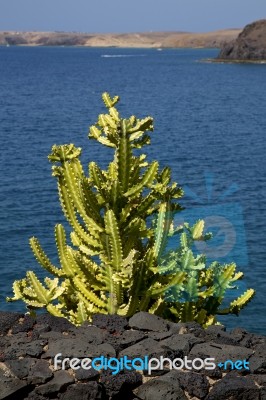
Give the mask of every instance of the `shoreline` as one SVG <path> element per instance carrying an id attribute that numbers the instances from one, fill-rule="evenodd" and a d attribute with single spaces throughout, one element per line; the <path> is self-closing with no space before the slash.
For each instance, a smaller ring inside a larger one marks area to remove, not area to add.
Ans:
<path id="1" fill-rule="evenodd" d="M 266 59 L 260 60 L 239 59 L 221 59 L 216 58 L 212 59 L 208 59 L 202 60 L 202 62 L 211 63 L 218 63 L 225 64 L 223 63 L 230 64 L 266 64 Z"/>
<path id="2" fill-rule="evenodd" d="M 239 29 L 229 29 L 227 30 L 221 30 L 204 33 L 178 32 L 146 32 L 142 33 L 98 34 L 58 32 L 28 32 L 0 31 L 0 45 L 8 46 L 17 45 L 30 45 L 41 46 L 45 45 L 62 46 L 103 47 L 149 48 L 203 48 L 214 47 L 219 48 L 225 43 L 229 42 L 237 37 L 241 30 Z"/>

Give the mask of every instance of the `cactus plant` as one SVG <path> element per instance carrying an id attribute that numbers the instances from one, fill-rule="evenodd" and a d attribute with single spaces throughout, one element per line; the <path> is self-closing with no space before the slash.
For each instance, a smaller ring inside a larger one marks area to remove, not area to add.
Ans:
<path id="1" fill-rule="evenodd" d="M 200 221 L 191 229 L 186 223 L 181 232 L 173 226 L 173 215 L 182 209 L 177 201 L 184 193 L 176 183 L 171 183 L 171 170 L 167 167 L 160 170 L 158 161 L 148 162 L 145 154 L 137 155 L 135 149 L 140 149 L 150 143 L 149 131 L 153 131 L 153 119 L 149 117 L 140 120 L 133 116 L 127 119 L 121 118 L 115 105 L 120 100 L 117 96 L 112 98 L 105 92 L 102 97 L 108 113 L 99 115 L 97 123 L 89 129 L 89 137 L 114 150 L 114 157 L 106 170 L 101 170 L 95 161 L 89 162 L 88 177 L 84 171 L 79 158 L 82 150 L 71 144 L 52 147 L 52 151 L 48 158 L 53 163 L 52 174 L 57 178 L 59 197 L 64 214 L 72 229 L 70 236 L 72 247 L 67 241 L 64 227 L 60 224 L 55 226 L 55 239 L 61 266 L 54 266 L 43 250 L 38 240 L 34 237 L 30 239 L 31 248 L 37 260 L 54 278 L 46 278 L 43 285 L 32 270 L 27 273 L 25 278 L 14 282 L 13 286 L 14 296 L 7 301 L 23 300 L 31 311 L 42 307 L 54 315 L 64 317 L 76 325 L 91 319 L 94 313 L 117 314 L 129 317 L 138 311 L 148 311 L 178 321 L 197 320 L 204 326 L 216 322 L 215 313 L 236 313 L 253 297 L 254 291 L 250 290 L 230 305 L 227 309 L 219 310 L 226 289 L 232 287 L 231 283 L 240 278 L 242 273 L 235 274 L 235 265 L 223 266 L 214 264 L 208 269 L 203 256 L 194 257 L 190 248 L 194 240 L 207 239 L 203 234 L 204 222 Z M 173 252 L 166 251 L 168 236 L 181 234 L 181 247 Z"/>

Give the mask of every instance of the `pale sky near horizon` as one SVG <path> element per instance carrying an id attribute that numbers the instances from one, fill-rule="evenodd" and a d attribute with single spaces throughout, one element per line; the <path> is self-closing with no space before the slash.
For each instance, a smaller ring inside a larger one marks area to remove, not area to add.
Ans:
<path id="1" fill-rule="evenodd" d="M 241 28 L 247 24 L 258 19 L 266 18 L 266 0 L 133 0 L 38 0 L 0 0 L 0 31 L 6 30 L 29 31 L 60 31 L 101 32 L 138 32 L 161 31 L 180 31 L 205 32 L 218 29 Z"/>

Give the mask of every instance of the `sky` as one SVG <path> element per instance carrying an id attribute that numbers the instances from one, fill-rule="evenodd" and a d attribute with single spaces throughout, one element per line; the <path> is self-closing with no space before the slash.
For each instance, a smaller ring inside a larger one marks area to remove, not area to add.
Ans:
<path id="1" fill-rule="evenodd" d="M 206 32 L 219 29 L 236 28 L 243 28 L 246 24 L 259 19 L 266 18 L 266 0 L 0 0 L 0 31 L 6 30 L 27 31 L 71 31 L 95 33 L 107 33 L 165 31 L 179 31 Z"/>

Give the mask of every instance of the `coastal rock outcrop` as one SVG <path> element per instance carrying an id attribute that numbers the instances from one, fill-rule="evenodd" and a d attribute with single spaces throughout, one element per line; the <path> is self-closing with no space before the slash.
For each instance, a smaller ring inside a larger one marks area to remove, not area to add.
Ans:
<path id="1" fill-rule="evenodd" d="M 266 61 L 266 19 L 262 19 L 254 22 L 246 26 L 236 39 L 226 44 L 222 47 L 220 52 L 218 56 L 218 60 L 245 61 Z"/>

